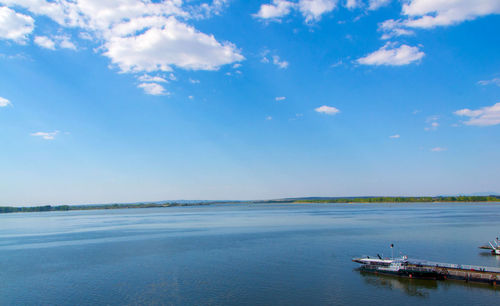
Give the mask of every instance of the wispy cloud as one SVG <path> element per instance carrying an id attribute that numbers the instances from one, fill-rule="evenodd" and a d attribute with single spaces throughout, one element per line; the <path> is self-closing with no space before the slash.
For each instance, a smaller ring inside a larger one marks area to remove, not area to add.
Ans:
<path id="1" fill-rule="evenodd" d="M 430 131 L 437 130 L 437 129 L 439 126 L 439 121 L 438 123 L 439 117 L 440 116 L 433 115 L 435 116 L 431 116 L 426 119 L 427 126 L 423 129 L 426 131 Z"/>
<path id="2" fill-rule="evenodd" d="M 189 81 L 190 83 L 195 84 L 199 84 L 200 82 L 200 81 L 196 79 L 191 79 L 190 77 Z"/>
<path id="3" fill-rule="evenodd" d="M 29 134 L 32 136 L 39 137 L 40 137 L 45 140 L 51 140 L 55 139 L 56 135 L 60 134 L 58 130 L 55 131 L 51 132 L 37 132 Z"/>
<path id="4" fill-rule="evenodd" d="M 412 47 L 404 44 L 398 47 L 393 43 L 387 43 L 378 50 L 364 57 L 358 59 L 357 62 L 362 65 L 389 66 L 398 66 L 407 65 L 420 60 L 425 56 L 424 52 L 420 51 L 418 47 Z"/>
<path id="5" fill-rule="evenodd" d="M 0 98 L 0 107 L 5 107 L 11 105 L 11 103 L 8 99 L 1 97 Z"/>
<path id="6" fill-rule="evenodd" d="M 433 152 L 442 152 L 447 150 L 446 148 L 440 147 L 436 147 L 429 149 Z"/>
<path id="7" fill-rule="evenodd" d="M 492 84 L 500 87 L 500 78 L 494 78 L 490 80 L 484 80 L 478 81 L 478 84 L 481 85 L 485 86 L 486 85 L 490 85 Z"/>
<path id="8" fill-rule="evenodd" d="M 334 115 L 340 112 L 340 110 L 335 107 L 324 105 L 315 109 L 316 112 L 325 114 L 330 115 Z"/>
<path id="9" fill-rule="evenodd" d="M 389 4 L 392 0 L 369 0 L 369 4 L 368 9 L 371 10 L 376 10 L 380 8 Z"/>
<path id="10" fill-rule="evenodd" d="M 393 135 L 389 136 L 389 138 L 394 139 L 399 139 L 400 137 L 400 135 L 398 134 Z"/>
<path id="11" fill-rule="evenodd" d="M 271 53 L 271 51 L 267 49 L 264 49 L 261 53 L 260 55 L 262 56 L 261 61 L 263 63 L 271 63 L 277 66 L 281 69 L 286 69 L 289 65 L 290 64 L 286 61 L 281 59 L 280 56 Z"/>
<path id="12" fill-rule="evenodd" d="M 153 76 L 146 74 L 143 75 L 138 77 L 138 80 L 142 82 L 153 82 L 162 83 L 166 83 L 168 82 L 165 78 L 158 76 Z"/>
<path id="13" fill-rule="evenodd" d="M 278 96 L 280 97 L 276 97 L 275 100 L 278 101 L 282 101 L 286 100 L 286 97 L 282 96 Z"/>
<path id="14" fill-rule="evenodd" d="M 489 126 L 496 125 L 500 124 L 500 103 L 496 103 L 496 104 L 478 109 L 477 110 L 463 109 L 455 111 L 454 114 L 460 116 L 469 117 L 469 119 L 464 122 L 464 124 L 474 126 Z"/>
<path id="15" fill-rule="evenodd" d="M 289 63 L 286 61 L 285 60 L 281 60 L 279 56 L 275 55 L 272 57 L 273 63 L 273 64 L 277 66 L 281 69 L 286 69 L 288 67 Z"/>
<path id="16" fill-rule="evenodd" d="M 273 119 L 272 116 L 266 116 L 266 120 L 268 120 L 268 121 Z"/>

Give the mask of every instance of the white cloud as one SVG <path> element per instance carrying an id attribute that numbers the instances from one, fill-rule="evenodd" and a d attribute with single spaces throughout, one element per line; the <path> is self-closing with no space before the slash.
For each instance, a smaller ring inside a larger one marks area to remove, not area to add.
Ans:
<path id="1" fill-rule="evenodd" d="M 6 39 L 14 41 L 20 44 L 25 44 L 28 38 L 28 35 L 31 34 L 34 28 L 34 19 L 31 17 L 17 12 L 7 7 L 0 7 L 0 39 Z"/>
<path id="2" fill-rule="evenodd" d="M 324 105 L 315 109 L 316 112 L 325 114 L 330 115 L 334 115 L 340 112 L 340 110 L 334 107 Z"/>
<path id="3" fill-rule="evenodd" d="M 277 66 L 281 69 L 285 69 L 287 68 L 289 64 L 288 62 L 284 60 L 280 60 L 280 57 L 276 55 L 272 56 L 273 64 Z"/>
<path id="4" fill-rule="evenodd" d="M 189 81 L 190 83 L 195 84 L 199 84 L 200 82 L 200 81 L 196 79 L 191 79 L 190 77 Z"/>
<path id="5" fill-rule="evenodd" d="M 322 15 L 332 11 L 336 8 L 337 0 L 299 0 L 299 9 L 302 14 L 305 18 L 306 22 L 319 21 Z"/>
<path id="6" fill-rule="evenodd" d="M 77 49 L 75 44 L 73 43 L 68 35 L 56 35 L 51 37 L 43 36 L 36 36 L 34 39 L 35 44 L 39 45 L 41 47 L 52 50 L 56 50 L 56 46 L 59 46 L 61 48 L 75 50 Z"/>
<path id="7" fill-rule="evenodd" d="M 119 68 L 121 72 L 132 73 L 171 71 L 176 68 L 191 70 L 218 70 L 221 66 L 242 61 L 244 58 L 234 44 L 216 39 L 213 35 L 200 32 L 188 23 L 191 19 L 200 18 L 201 12 L 205 17 L 219 13 L 229 0 L 214 0 L 209 3 L 194 4 L 190 1 L 172 0 L 157 1 L 143 0 L 115 0 L 111 1 L 93 0 L 78 1 L 70 0 L 0 0 L 0 4 L 12 7 L 19 7 L 27 11 L 37 18 L 44 15 L 60 25 L 57 33 L 46 35 L 44 41 L 37 41 L 46 47 L 76 49 L 76 45 L 64 36 L 58 40 L 57 35 L 63 29 L 77 30 L 84 39 L 90 40 L 98 45 L 95 50 L 110 59 L 114 66 Z M 31 33 L 34 21 L 32 17 L 18 14 L 16 18 L 24 20 L 26 30 L 22 34 L 10 35 L 9 39 L 25 40 L 27 34 Z M 19 29 L 23 28 L 8 20 L 9 34 L 12 28 Z M 6 7 L 0 7 L 2 14 L 6 12 L 10 15 L 17 13 Z M 4 34 L 4 18 L 0 18 L 0 33 Z"/>
<path id="8" fill-rule="evenodd" d="M 480 85 L 484 85 L 483 86 L 492 84 L 496 85 L 500 87 L 500 78 L 494 78 L 490 80 L 484 80 L 478 81 L 479 86 Z"/>
<path id="9" fill-rule="evenodd" d="M 489 126 L 496 125 L 500 124 L 500 103 L 496 103 L 496 104 L 478 109 L 477 110 L 463 109 L 455 111 L 454 114 L 459 116 L 470 117 L 464 124 L 474 126 Z"/>
<path id="10" fill-rule="evenodd" d="M 347 8 L 351 10 L 357 8 L 361 7 L 363 3 L 361 0 L 346 0 L 344 6 Z"/>
<path id="11" fill-rule="evenodd" d="M 276 97 L 275 100 L 277 101 L 281 101 L 286 100 L 286 97 L 282 96 L 278 97 Z"/>
<path id="12" fill-rule="evenodd" d="M 76 45 L 71 41 L 69 36 L 64 35 L 62 36 L 56 36 L 56 40 L 57 38 L 59 42 L 59 47 L 61 48 L 75 50 L 77 49 Z"/>
<path id="13" fill-rule="evenodd" d="M 273 19 L 277 20 L 282 17 L 289 14 L 291 10 L 296 4 L 289 1 L 281 0 L 273 0 L 272 4 L 265 4 L 261 5 L 259 12 L 253 15 L 254 17 L 264 19 Z"/>
<path id="14" fill-rule="evenodd" d="M 357 62 L 364 65 L 372 65 L 381 66 L 379 65 L 398 66 L 407 65 L 413 62 L 418 61 L 424 57 L 425 53 L 420 51 L 418 47 L 412 47 L 404 44 L 398 47 L 391 43 L 387 43 L 382 47 L 378 50 L 364 57 L 358 59 Z"/>
<path id="15" fill-rule="evenodd" d="M 430 151 L 435 152 L 442 152 L 447 150 L 446 148 L 440 147 L 435 147 L 430 149 L 432 150 Z"/>
<path id="16" fill-rule="evenodd" d="M 400 137 L 400 135 L 398 134 L 393 135 L 389 136 L 389 138 L 394 139 L 399 139 Z"/>
<path id="17" fill-rule="evenodd" d="M 406 22 L 406 26 L 418 28 L 432 28 L 438 26 L 444 26 L 456 24 L 467 20 L 471 20 L 481 16 L 500 13 L 500 1 L 496 0 L 438 0 L 411 0 L 403 4 L 402 13 L 410 18 Z"/>
<path id="18" fill-rule="evenodd" d="M 235 70 L 236 69 L 239 68 L 243 65 L 239 63 L 237 63 L 232 66 Z"/>
<path id="19" fill-rule="evenodd" d="M 268 121 L 273 119 L 272 116 L 266 116 L 266 120 L 268 120 Z"/>
<path id="20" fill-rule="evenodd" d="M 164 27 L 160 28 L 153 27 L 140 34 L 134 36 L 112 37 L 104 46 L 107 50 L 104 54 L 124 72 L 138 72 L 145 71 L 149 72 L 158 70 L 169 71 L 175 66 L 190 70 L 217 70 L 220 66 L 243 60 L 244 58 L 233 44 L 226 42 L 220 43 L 213 36 L 202 33 L 172 17 L 164 19 Z"/>
<path id="21" fill-rule="evenodd" d="M 11 105 L 11 103 L 8 99 L 1 97 L 0 98 L 0 107 L 5 107 Z"/>
<path id="22" fill-rule="evenodd" d="M 231 0 L 213 0 L 211 4 L 205 3 L 190 8 L 191 14 L 195 18 L 208 18 L 214 15 L 219 15 L 228 3 Z"/>
<path id="23" fill-rule="evenodd" d="M 414 33 L 413 31 L 405 28 L 403 22 L 400 20 L 389 19 L 379 24 L 378 29 L 378 31 L 383 32 L 382 39 L 389 39 L 393 37 L 401 36 L 406 35 L 413 35 Z"/>
<path id="24" fill-rule="evenodd" d="M 476 18 L 492 14 L 500 14 L 500 1 L 496 0 L 406 0 L 403 5 L 401 14 L 404 17 L 398 20 L 387 20 L 378 28 L 386 33 L 381 38 L 386 39 L 395 36 L 413 34 L 412 28 L 429 29 L 440 26 L 448 26 L 458 24 L 464 21 L 476 19 Z"/>
<path id="25" fill-rule="evenodd" d="M 36 36 L 34 40 L 35 43 L 41 47 L 52 50 L 56 50 L 55 43 L 53 40 L 46 36 Z"/>
<path id="26" fill-rule="evenodd" d="M 299 0 L 298 2 L 294 2 L 282 0 L 274 0 L 269 4 L 265 4 L 261 5 L 259 12 L 253 16 L 261 19 L 279 21 L 283 17 L 291 13 L 292 10 L 298 10 L 305 19 L 305 23 L 309 23 L 319 21 L 323 15 L 332 11 L 336 8 L 337 0 Z M 354 0 L 349 0 L 348 3 L 352 8 L 353 3 L 358 3 Z"/>
<path id="27" fill-rule="evenodd" d="M 194 96 L 190 95 L 189 97 L 188 95 L 188 99 L 192 100 L 193 98 L 194 100 Z"/>
<path id="28" fill-rule="evenodd" d="M 168 82 L 165 78 L 158 76 L 153 76 L 146 74 L 143 75 L 138 77 L 138 80 L 142 82 L 153 82 L 162 83 L 166 83 Z"/>
<path id="29" fill-rule="evenodd" d="M 52 140 L 56 137 L 55 136 L 59 134 L 59 132 L 57 129 L 56 131 L 50 132 L 37 132 L 29 134 L 32 136 L 39 137 L 40 137 L 45 140 Z"/>
<path id="30" fill-rule="evenodd" d="M 169 94 L 162 85 L 155 83 L 142 83 L 138 85 L 138 87 L 143 89 L 146 94 L 153 95 L 167 95 Z"/>
<path id="31" fill-rule="evenodd" d="M 370 0 L 369 2 L 368 9 L 371 10 L 376 10 L 384 6 L 386 6 L 393 0 Z"/>

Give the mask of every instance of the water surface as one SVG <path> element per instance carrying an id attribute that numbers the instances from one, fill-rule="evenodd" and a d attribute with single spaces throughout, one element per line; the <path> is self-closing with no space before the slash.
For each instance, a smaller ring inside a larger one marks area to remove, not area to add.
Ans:
<path id="1" fill-rule="evenodd" d="M 453 282 L 412 280 L 363 274 L 355 270 L 357 265 L 350 261 L 352 257 L 367 254 L 391 255 L 389 244 L 395 243 L 395 255 L 403 253 L 415 258 L 455 263 L 500 267 L 500 259 L 476 248 L 500 234 L 500 205 L 491 203 L 435 204 L 340 204 L 220 205 L 185 207 L 9 214 L 0 215 L 0 305 L 95 305 L 136 305 L 140 304 L 193 305 L 331 305 L 382 304 L 386 305 L 439 304 L 497 304 L 500 291 L 489 286 Z"/>

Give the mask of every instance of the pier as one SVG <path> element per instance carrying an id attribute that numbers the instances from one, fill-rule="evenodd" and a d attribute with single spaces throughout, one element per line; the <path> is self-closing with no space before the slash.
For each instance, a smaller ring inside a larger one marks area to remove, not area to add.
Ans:
<path id="1" fill-rule="evenodd" d="M 477 282 L 488 283 L 495 285 L 500 284 L 500 268 L 482 266 L 464 265 L 417 260 L 409 260 L 406 266 L 408 272 L 417 271 L 421 271 L 426 273 L 435 274 L 437 279 L 450 279 Z M 412 277 L 410 273 L 408 277 Z"/>
<path id="2" fill-rule="evenodd" d="M 464 265 L 428 261 L 424 260 L 410 259 L 403 257 L 400 259 L 375 259 L 367 257 L 365 258 L 356 258 L 352 260 L 362 264 L 359 270 L 379 274 L 385 274 L 403 277 L 423 279 L 449 280 L 457 280 L 469 282 L 487 283 L 495 286 L 500 283 L 500 268 L 482 266 Z"/>

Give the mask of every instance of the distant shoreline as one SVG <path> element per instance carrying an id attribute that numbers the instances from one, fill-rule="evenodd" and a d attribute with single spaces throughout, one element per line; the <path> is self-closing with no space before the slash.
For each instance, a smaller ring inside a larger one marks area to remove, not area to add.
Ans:
<path id="1" fill-rule="evenodd" d="M 500 196 L 469 196 L 423 197 L 350 197 L 328 198 L 293 198 L 273 200 L 249 201 L 206 201 L 181 202 L 145 203 L 121 204 L 80 205 L 60 205 L 54 206 L 50 205 L 29 207 L 22 207 L 0 206 L 0 213 L 44 212 L 57 211 L 103 210 L 116 209 L 149 208 L 172 207 L 199 206 L 221 204 L 354 204 L 411 203 L 445 203 L 488 202 L 500 202 Z"/>

